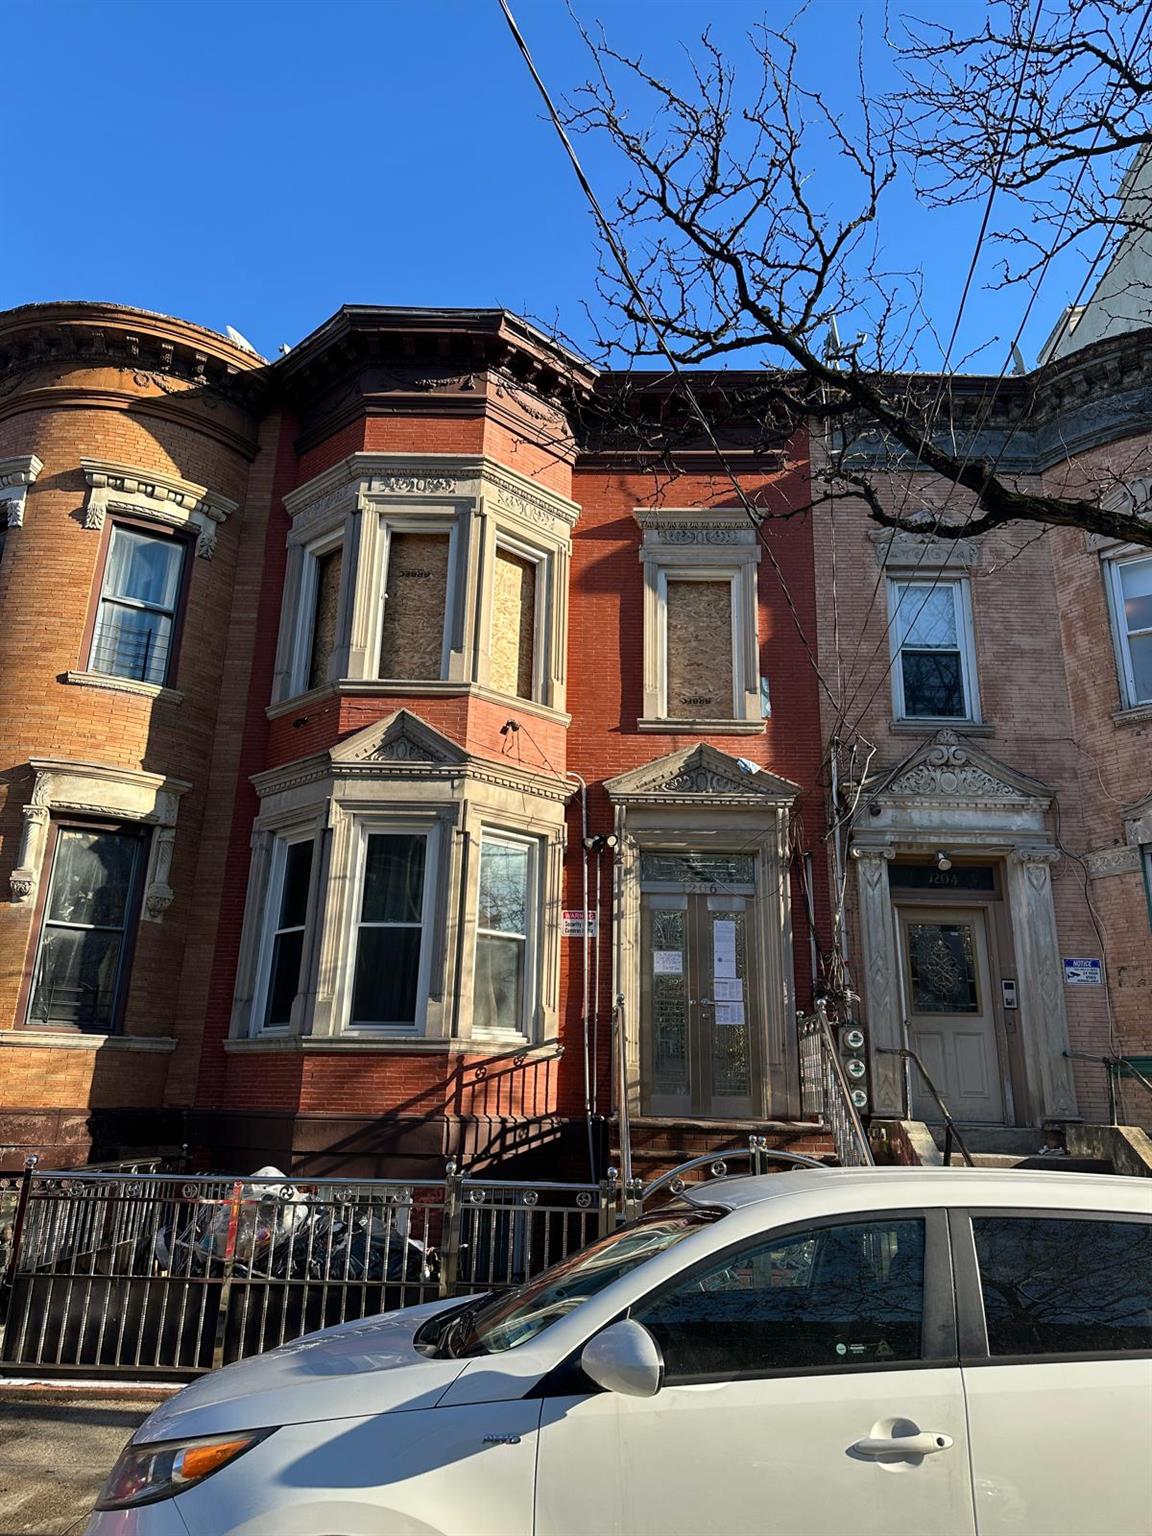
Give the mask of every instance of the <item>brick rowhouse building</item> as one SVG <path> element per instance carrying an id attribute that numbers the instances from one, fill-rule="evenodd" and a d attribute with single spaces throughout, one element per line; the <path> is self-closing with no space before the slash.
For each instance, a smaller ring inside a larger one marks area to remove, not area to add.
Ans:
<path id="1" fill-rule="evenodd" d="M 847 502 L 816 514 L 818 612 L 837 602 L 838 626 L 820 624 L 821 664 L 841 681 L 851 723 L 876 750 L 859 753 L 841 807 L 857 809 L 844 834 L 850 968 L 871 1039 L 870 1108 L 877 1117 L 936 1119 L 927 1085 L 891 1051 L 911 1045 L 976 1147 L 1024 1150 L 1038 1140 L 994 1129 L 1109 1120 L 1104 1056 L 1130 1056 L 1147 1072 L 1152 1044 L 1152 933 L 1149 901 L 1152 852 L 1152 551 L 1074 530 L 1017 524 L 977 538 L 946 540 L 882 529 Z M 1022 486 L 1129 507 L 1147 505 L 1152 354 L 1145 329 L 1100 339 L 1022 376 L 952 380 L 947 412 L 955 441 Z M 880 443 L 864 435 L 852 450 L 891 510 L 964 519 L 966 495 L 928 473 L 892 473 Z M 1137 1125 L 1152 1124 L 1152 1097 L 1130 1077 L 1119 1081 L 1119 1119 Z M 825 738 L 847 735 L 842 715 L 824 700 Z M 1081 1130 L 1069 1144 L 1090 1151 L 1102 1143 Z"/>
<path id="2" fill-rule="evenodd" d="M 800 1115 L 795 1013 L 811 1004 L 816 950 L 828 941 L 819 706 L 810 654 L 817 613 L 808 518 L 769 522 L 760 542 L 718 464 L 682 442 L 676 477 L 584 430 L 608 382 L 505 311 L 344 309 L 273 366 L 198 326 L 110 305 L 48 303 L 0 315 L 0 485 L 7 525 L 0 575 L 0 739 L 5 744 L 0 825 L 9 896 L 0 909 L 0 1138 L 11 1166 L 32 1149 L 59 1166 L 187 1142 L 200 1165 L 243 1169 L 270 1161 L 312 1172 L 439 1174 L 448 1155 L 472 1167 L 604 1168 L 610 1150 L 612 1006 L 619 995 L 638 1147 L 677 1143 L 669 1127 L 704 1121 L 715 1141 L 757 1126 L 794 1148 L 825 1145 Z M 804 432 L 741 416 L 739 379 L 725 379 L 726 443 L 747 493 L 770 513 L 804 504 L 808 479 Z M 657 379 L 629 385 L 627 411 L 662 421 L 668 393 Z"/>

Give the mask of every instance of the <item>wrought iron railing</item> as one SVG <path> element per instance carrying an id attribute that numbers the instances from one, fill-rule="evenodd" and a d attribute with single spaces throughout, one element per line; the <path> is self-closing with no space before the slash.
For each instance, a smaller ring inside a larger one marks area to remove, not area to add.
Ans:
<path id="1" fill-rule="evenodd" d="M 909 1047 L 879 1048 L 879 1054 L 894 1055 L 901 1057 L 905 1063 L 916 1071 L 925 1089 L 937 1108 L 944 1126 L 944 1144 L 942 1156 L 944 1165 L 950 1166 L 954 1144 L 959 1149 L 965 1165 L 969 1167 L 974 1166 L 974 1161 L 958 1126 L 947 1107 L 936 1085 L 915 1050 Z M 906 1072 L 902 1074 L 905 1120 L 912 1117 L 910 1076 Z"/>
<path id="2" fill-rule="evenodd" d="M 832 1028 L 824 1005 L 820 1002 L 815 1013 L 800 1019 L 801 1110 L 803 1114 L 819 1117 L 830 1128 L 838 1162 L 844 1166 L 872 1166 L 874 1159 L 859 1112 L 852 1100 L 851 1090 Z"/>
<path id="3" fill-rule="evenodd" d="M 821 1166 L 815 1159 L 770 1149 L 762 1137 L 751 1138 L 748 1148 L 696 1158 L 650 1183 L 621 1183 L 614 1170 L 598 1184 L 472 1179 L 449 1164 L 444 1179 L 423 1181 L 251 1178 L 122 1171 L 41 1172 L 30 1164 L 21 1175 L 0 1176 L 0 1196 L 13 1202 L 6 1267 L 0 1273 L 1 1366 L 11 1371 L 184 1378 L 280 1345 L 320 1328 L 432 1299 L 513 1288 L 664 1197 L 674 1197 L 697 1172 L 719 1179 L 736 1172 L 767 1173 L 774 1165 Z"/>

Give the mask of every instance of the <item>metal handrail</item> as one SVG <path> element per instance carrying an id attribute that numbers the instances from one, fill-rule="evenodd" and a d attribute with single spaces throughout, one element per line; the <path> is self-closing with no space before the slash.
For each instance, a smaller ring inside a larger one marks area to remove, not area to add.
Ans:
<path id="1" fill-rule="evenodd" d="M 1096 1063 L 1105 1069 L 1109 1104 L 1110 1125 L 1119 1125 L 1118 1112 L 1120 1097 L 1118 1090 L 1120 1078 L 1124 1076 L 1131 1077 L 1152 1096 L 1152 1081 L 1135 1066 L 1132 1058 L 1121 1055 L 1098 1056 L 1083 1052 L 1064 1050 L 1064 1058 Z"/>
<path id="2" fill-rule="evenodd" d="M 818 1024 L 817 1033 L 824 1071 L 825 1116 L 831 1128 L 838 1158 L 842 1165 L 875 1166 L 875 1161 L 868 1138 L 858 1111 L 852 1099 L 851 1090 L 827 1014 L 827 1003 L 822 999 L 817 1002 L 816 1013 Z"/>
<path id="3" fill-rule="evenodd" d="M 944 1166 L 950 1166 L 953 1140 L 958 1146 L 966 1166 L 971 1167 L 976 1166 L 958 1127 L 934 1083 L 915 1050 L 909 1047 L 878 1048 L 878 1054 L 897 1055 L 914 1065 L 918 1071 L 924 1084 L 942 1116 L 945 1127 L 945 1142 L 943 1152 Z M 906 1099 L 905 1107 L 906 1114 L 910 1114 L 909 1089 L 906 1083 L 905 1095 Z"/>

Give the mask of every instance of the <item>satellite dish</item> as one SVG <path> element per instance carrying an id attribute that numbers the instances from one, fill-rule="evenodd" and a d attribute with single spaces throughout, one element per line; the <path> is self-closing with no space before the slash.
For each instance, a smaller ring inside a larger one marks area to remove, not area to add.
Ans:
<path id="1" fill-rule="evenodd" d="M 236 329 L 230 325 L 226 325 L 225 329 L 227 337 L 239 348 L 255 355 L 259 355 L 256 348 Z"/>

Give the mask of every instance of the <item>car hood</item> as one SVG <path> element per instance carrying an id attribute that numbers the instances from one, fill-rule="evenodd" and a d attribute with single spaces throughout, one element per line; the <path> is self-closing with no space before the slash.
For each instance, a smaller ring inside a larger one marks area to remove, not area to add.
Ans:
<path id="1" fill-rule="evenodd" d="M 461 1359 L 429 1359 L 414 1348 L 413 1337 L 423 1322 L 437 1313 L 461 1305 L 461 1299 L 450 1299 L 337 1325 L 200 1378 L 159 1406 L 133 1436 L 137 1443 L 433 1407 L 468 1362 Z"/>

